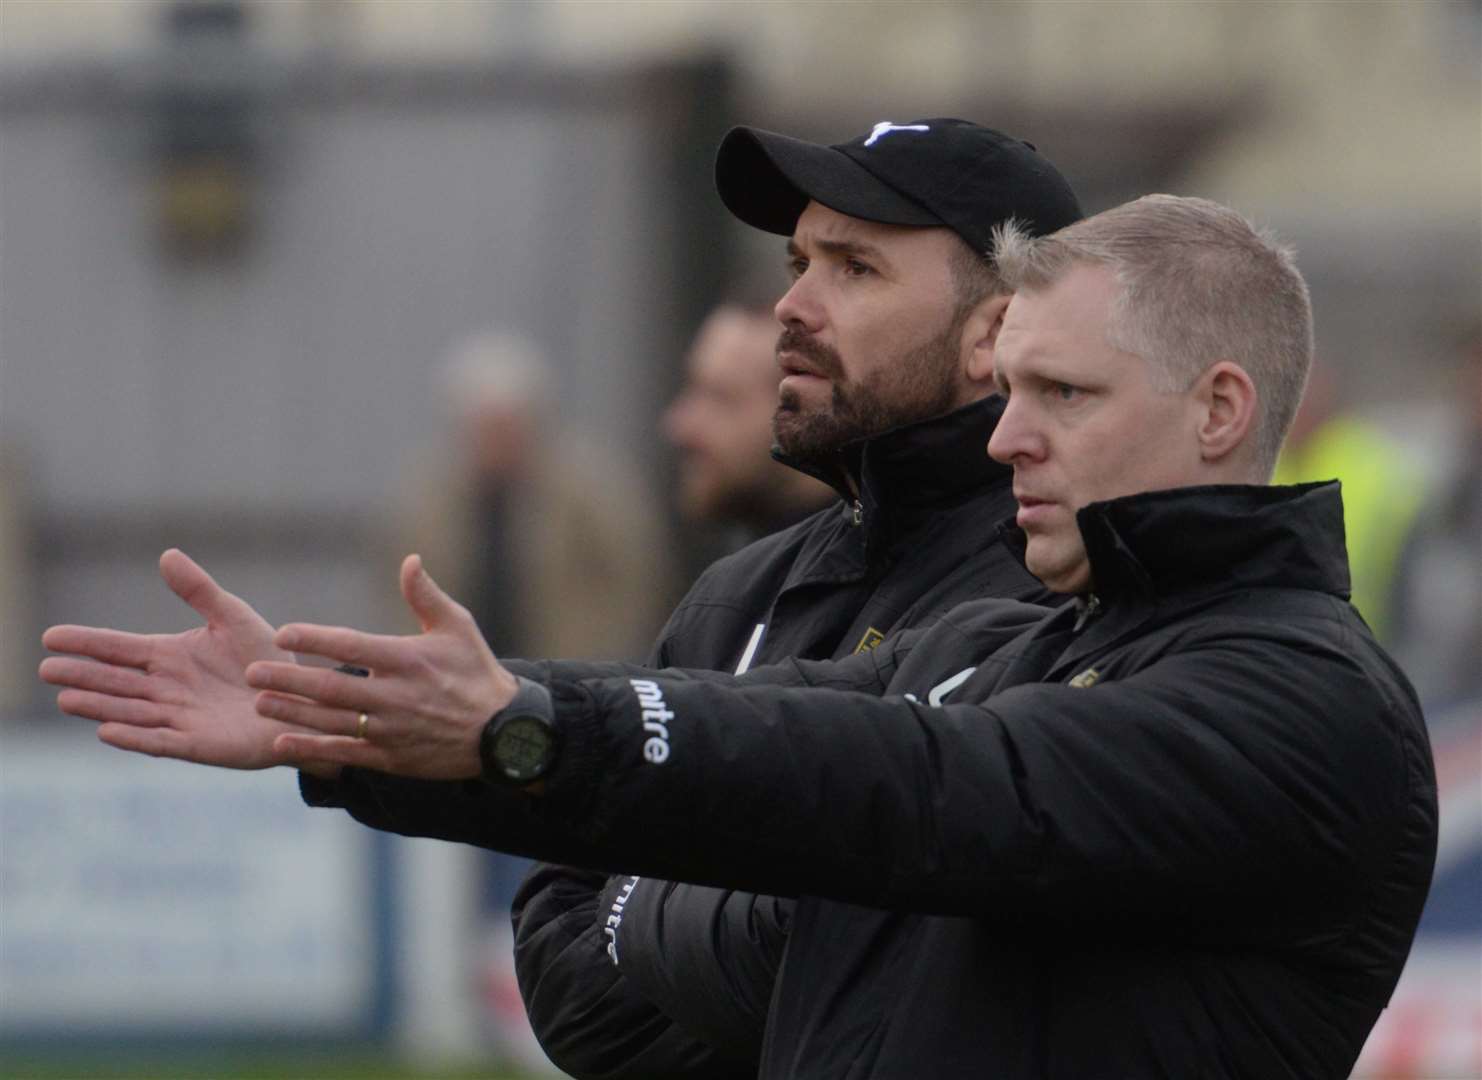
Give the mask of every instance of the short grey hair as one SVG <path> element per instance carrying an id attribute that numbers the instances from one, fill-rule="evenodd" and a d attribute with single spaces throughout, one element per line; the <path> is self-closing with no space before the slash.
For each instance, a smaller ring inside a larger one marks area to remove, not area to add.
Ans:
<path id="1" fill-rule="evenodd" d="M 994 252 L 978 252 L 958 235 L 949 257 L 949 268 L 954 288 L 954 301 L 959 314 L 971 309 L 988 297 L 1005 294 L 1012 291 L 1005 283 L 997 268 Z"/>
<path id="2" fill-rule="evenodd" d="M 1010 289 L 1035 291 L 1056 283 L 1074 264 L 1091 263 L 1109 267 L 1122 290 L 1113 307 L 1108 343 L 1151 364 L 1156 387 L 1167 392 L 1185 391 L 1217 360 L 1231 360 L 1245 370 L 1255 385 L 1258 399 L 1254 446 L 1257 464 L 1268 479 L 1300 401 L 1310 369 L 1314 347 L 1310 295 L 1290 249 L 1234 211 L 1210 200 L 1152 194 L 1080 221 L 1045 237 L 1033 238 L 1012 221 L 994 231 L 997 269 Z"/>

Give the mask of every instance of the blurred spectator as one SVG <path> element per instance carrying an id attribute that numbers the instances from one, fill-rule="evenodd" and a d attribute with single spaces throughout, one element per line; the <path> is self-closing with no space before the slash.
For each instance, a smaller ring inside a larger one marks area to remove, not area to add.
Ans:
<path id="1" fill-rule="evenodd" d="M 779 373 L 774 350 L 781 328 L 770 306 L 733 303 L 719 305 L 703 322 L 687 356 L 686 383 L 664 416 L 664 432 L 679 452 L 678 508 L 688 522 L 728 526 L 733 549 L 795 522 L 838 498 L 827 485 L 772 460 L 772 419 L 777 406 Z"/>
<path id="2" fill-rule="evenodd" d="M 438 392 L 448 415 L 453 443 L 448 458 L 416 471 L 409 505 L 414 509 L 397 557 L 414 550 L 466 603 L 495 651 L 512 656 L 640 657 L 666 612 L 668 561 L 657 515 L 640 511 L 652 502 L 631 470 L 610 450 L 588 445 L 570 431 L 559 430 L 551 374 L 529 341 L 502 333 L 477 336 L 455 349 L 438 373 Z"/>
<path id="3" fill-rule="evenodd" d="M 1445 465 L 1445 472 L 1426 500 L 1400 556 L 1392 605 L 1392 637 L 1396 653 L 1425 701 L 1438 704 L 1482 696 L 1482 325 L 1477 326 L 1463 339 L 1456 409 L 1459 421 L 1455 450 Z"/>
<path id="4" fill-rule="evenodd" d="M 560 426 L 552 373 L 530 340 L 510 334 L 488 332 L 456 346 L 436 374 L 439 401 L 447 417 L 450 445 L 412 470 L 409 518 L 390 566 L 410 551 L 420 552 L 431 571 L 454 587 L 496 652 L 508 656 L 640 657 L 661 625 L 669 602 L 670 562 L 659 515 L 646 510 L 655 504 L 617 454 L 588 444 Z M 529 1064 L 539 1059 L 515 982 L 509 914 L 511 901 L 530 861 L 495 852 L 479 852 L 476 936 L 482 947 L 471 952 L 470 991 L 481 999 L 492 1043 Z"/>
<path id="5" fill-rule="evenodd" d="M 17 715 L 36 698 L 35 671 L 40 655 L 25 629 L 38 624 L 34 587 L 38 571 L 34 557 L 34 522 L 28 473 L 22 454 L 14 444 L 0 443 L 0 609 L 5 612 L 8 630 L 0 635 L 0 719 Z"/>
<path id="6" fill-rule="evenodd" d="M 1342 483 L 1344 521 L 1352 587 L 1352 602 L 1381 642 L 1389 640 L 1389 601 L 1399 554 L 1410 525 L 1421 504 L 1421 473 L 1407 462 L 1403 448 L 1372 423 L 1343 410 L 1336 377 L 1330 366 L 1318 360 L 1313 366 L 1304 397 L 1271 481 L 1279 485 L 1338 478 Z"/>

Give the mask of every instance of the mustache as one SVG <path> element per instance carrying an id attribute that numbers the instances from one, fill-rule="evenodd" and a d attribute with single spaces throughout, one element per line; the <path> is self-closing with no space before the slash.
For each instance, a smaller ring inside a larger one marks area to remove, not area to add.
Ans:
<path id="1" fill-rule="evenodd" d="M 818 341 L 796 327 L 784 328 L 779 336 L 776 346 L 776 353 L 791 352 L 803 357 L 818 374 L 833 379 L 842 378 L 843 370 L 841 357 L 835 349 Z"/>

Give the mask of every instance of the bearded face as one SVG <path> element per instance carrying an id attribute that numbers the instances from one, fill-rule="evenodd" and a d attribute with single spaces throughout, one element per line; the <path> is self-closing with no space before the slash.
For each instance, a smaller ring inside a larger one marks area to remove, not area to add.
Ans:
<path id="1" fill-rule="evenodd" d="M 805 362 L 812 371 L 832 383 L 826 402 L 811 401 L 784 383 L 773 419 L 774 438 L 783 451 L 795 459 L 821 464 L 846 445 L 904 425 L 943 415 L 956 407 L 960 391 L 959 354 L 961 332 L 970 311 L 955 311 L 948 325 L 927 340 L 879 359 L 854 378 L 846 376 L 846 368 L 838 350 L 791 326 L 779 336 L 777 350 Z"/>

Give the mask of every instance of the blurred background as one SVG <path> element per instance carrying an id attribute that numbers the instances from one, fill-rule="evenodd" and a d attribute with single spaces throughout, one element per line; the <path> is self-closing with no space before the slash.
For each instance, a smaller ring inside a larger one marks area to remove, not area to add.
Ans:
<path id="1" fill-rule="evenodd" d="M 1153 190 L 1228 202 L 1296 246 L 1316 302 L 1320 364 L 1282 475 L 1345 479 L 1358 606 L 1407 663 L 1427 703 L 1442 785 L 1443 829 L 1436 888 L 1406 979 L 1360 1061 L 1358 1076 L 1482 1076 L 1482 115 L 1482 3 L 1472 0 L 1032 3 L 414 0 L 0 0 L 0 611 L 0 1076 L 517 1076 L 543 1072 L 512 986 L 504 912 L 519 866 L 434 842 L 401 842 L 299 804 L 292 776 L 221 774 L 104 751 L 86 723 L 62 718 L 35 674 L 41 628 L 62 621 L 176 632 L 194 621 L 154 573 L 159 551 L 180 545 L 275 623 L 297 619 L 409 632 L 395 587 L 398 558 L 414 546 L 476 612 L 497 652 L 638 657 L 699 566 L 776 519 L 699 498 L 690 469 L 702 454 L 666 409 L 684 385 L 693 336 L 718 302 L 781 294 L 784 243 L 731 221 L 712 191 L 711 156 L 724 130 L 739 122 L 835 143 L 886 120 L 959 115 L 1026 137 L 1063 169 L 1091 213 Z"/>

